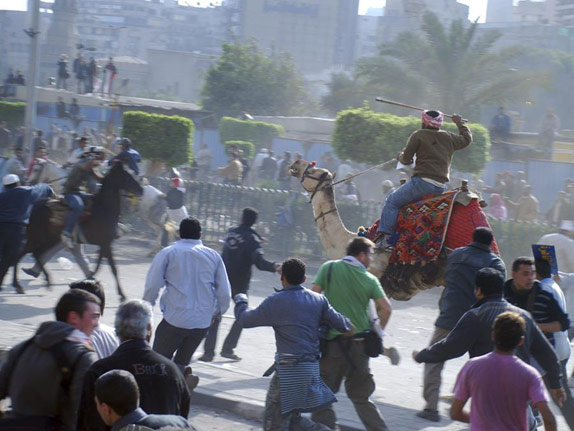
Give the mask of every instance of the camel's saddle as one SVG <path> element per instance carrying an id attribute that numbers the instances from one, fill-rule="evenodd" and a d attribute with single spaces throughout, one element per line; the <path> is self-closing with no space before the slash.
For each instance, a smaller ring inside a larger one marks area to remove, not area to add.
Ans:
<path id="1" fill-rule="evenodd" d="M 462 188 L 450 190 L 440 195 L 432 195 L 426 196 L 415 202 L 405 205 L 400 209 L 397 224 L 396 232 L 393 239 L 397 239 L 389 260 L 389 265 L 398 264 L 425 264 L 435 261 L 444 249 L 447 253 L 458 247 L 466 246 L 471 242 L 474 229 L 481 226 L 490 227 L 485 214 L 482 210 L 479 196 Z M 372 239 L 377 235 L 378 219 L 368 230 L 366 236 Z M 492 246 L 493 252 L 498 253 L 498 248 L 495 241 Z"/>

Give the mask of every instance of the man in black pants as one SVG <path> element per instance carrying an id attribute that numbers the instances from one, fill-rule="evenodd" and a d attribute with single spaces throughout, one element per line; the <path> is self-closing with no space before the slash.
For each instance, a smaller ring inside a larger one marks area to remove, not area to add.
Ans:
<path id="1" fill-rule="evenodd" d="M 252 273 L 251 268 L 253 264 L 260 270 L 271 272 L 279 272 L 281 264 L 268 261 L 264 258 L 261 244 L 262 238 L 252 227 L 257 220 L 258 212 L 251 208 L 244 208 L 242 214 L 240 226 L 230 229 L 227 233 L 222 254 L 222 258 L 225 264 L 232 291 L 232 298 L 241 293 L 247 294 Z M 236 361 L 242 360 L 232 351 L 236 348 L 242 329 L 236 320 L 224 342 L 221 353 L 222 357 Z M 211 362 L 214 356 L 219 320 L 216 320 L 209 329 L 204 345 L 204 355 L 199 358 L 200 361 Z"/>

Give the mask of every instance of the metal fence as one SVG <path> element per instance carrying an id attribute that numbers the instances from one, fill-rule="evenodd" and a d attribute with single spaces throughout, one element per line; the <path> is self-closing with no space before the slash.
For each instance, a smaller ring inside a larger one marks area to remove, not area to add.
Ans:
<path id="1" fill-rule="evenodd" d="M 269 241 L 264 248 L 285 257 L 292 255 L 325 257 L 313 216 L 309 198 L 306 194 L 296 191 L 278 190 L 214 183 L 186 181 L 186 206 L 190 215 L 197 217 L 202 223 L 203 230 L 202 237 L 209 242 L 215 242 L 223 239 L 228 229 L 239 224 L 242 209 L 246 207 L 255 208 L 260 213 L 255 229 Z M 365 203 L 361 205 L 341 202 L 338 207 L 341 218 L 349 230 L 356 231 L 360 225 L 369 226 L 380 216 L 380 203 Z M 162 190 L 167 190 L 168 184 L 167 179 L 159 179 L 154 185 Z"/>
<path id="2" fill-rule="evenodd" d="M 307 194 L 296 191 L 290 191 L 238 186 L 216 183 L 186 181 L 186 206 L 190 215 L 197 217 L 201 221 L 203 229 L 202 238 L 209 243 L 217 243 L 223 239 L 228 229 L 239 224 L 242 208 L 251 207 L 259 210 L 259 218 L 255 229 L 269 241 L 264 248 L 285 258 L 290 255 L 321 258 L 326 258 L 318 233 Z M 516 256 L 531 255 L 531 246 L 544 234 L 555 231 L 556 228 L 546 224 L 511 222 L 490 222 L 500 249 L 501 255 L 508 267 Z M 340 200 L 337 204 L 341 218 L 349 230 L 356 231 L 359 226 L 369 226 L 379 217 L 382 203 L 376 202 L 364 202 L 359 205 Z M 162 190 L 167 191 L 169 186 L 169 179 L 163 178 L 152 181 L 153 185 Z"/>

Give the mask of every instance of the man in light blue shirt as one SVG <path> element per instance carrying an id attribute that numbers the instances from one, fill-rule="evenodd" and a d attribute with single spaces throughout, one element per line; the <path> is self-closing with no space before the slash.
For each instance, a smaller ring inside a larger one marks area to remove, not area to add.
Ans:
<path id="1" fill-rule="evenodd" d="M 164 317 L 157 328 L 153 348 L 157 352 L 174 361 L 183 372 L 194 352 L 205 336 L 214 319 L 219 319 L 230 305 L 231 290 L 223 260 L 216 251 L 203 245 L 201 239 L 201 224 L 195 217 L 188 217 L 180 223 L 180 240 L 166 248 L 156 255 L 148 272 L 143 299 L 155 305 L 161 287 L 166 286 L 160 300 L 160 307 Z"/>

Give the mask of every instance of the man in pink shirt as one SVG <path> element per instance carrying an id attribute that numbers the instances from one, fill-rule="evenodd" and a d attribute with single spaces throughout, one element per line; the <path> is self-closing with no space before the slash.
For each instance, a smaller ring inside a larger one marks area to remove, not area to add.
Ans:
<path id="1" fill-rule="evenodd" d="M 541 376 L 537 370 L 514 355 L 514 349 L 524 342 L 525 322 L 519 314 L 512 312 L 504 312 L 498 316 L 493 325 L 493 339 L 496 347 L 493 352 L 470 360 L 464 365 L 457 378 L 454 399 L 450 412 L 452 419 L 471 424 L 471 431 L 503 430 L 508 431 L 528 431 L 527 407 L 529 402 L 540 411 L 543 418 L 546 431 L 556 431 L 556 422 L 553 414 L 549 408 Z M 470 413 L 462 410 L 469 398 L 472 398 L 472 407 Z"/>

